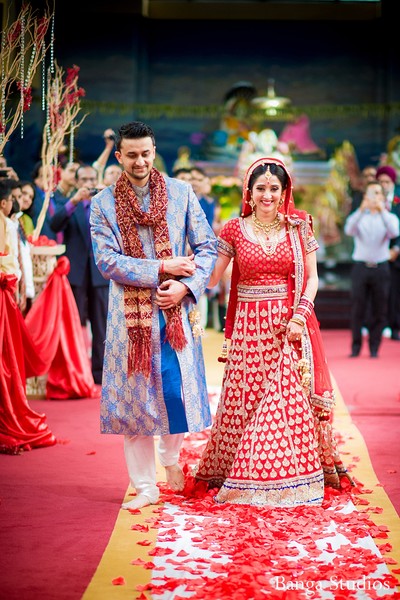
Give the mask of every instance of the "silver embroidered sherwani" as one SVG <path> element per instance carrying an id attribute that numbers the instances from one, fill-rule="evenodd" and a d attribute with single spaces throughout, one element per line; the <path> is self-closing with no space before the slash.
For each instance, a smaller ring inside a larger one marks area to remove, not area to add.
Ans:
<path id="1" fill-rule="evenodd" d="M 90 221 L 94 255 L 97 266 L 104 277 L 111 280 L 105 349 L 101 404 L 101 432 L 132 435 L 164 435 L 170 433 L 167 412 L 164 400 L 161 373 L 161 360 L 159 310 L 154 301 L 156 290 L 159 283 L 159 262 L 155 257 L 152 228 L 136 225 L 147 259 L 137 259 L 124 255 L 121 235 L 117 224 L 113 191 L 114 186 L 109 186 L 92 199 Z M 182 351 L 177 353 L 182 379 L 182 395 L 189 431 L 194 432 L 202 431 L 211 424 L 201 337 L 194 338 L 188 316 L 193 307 L 205 290 L 217 257 L 217 243 L 216 238 L 190 185 L 183 181 L 166 177 L 168 198 L 167 221 L 173 256 L 186 256 L 189 245 L 195 255 L 196 270 L 193 276 L 180 279 L 192 292 L 182 300 L 182 316 L 184 331 L 188 343 Z M 128 338 L 124 312 L 123 291 L 124 284 L 152 289 L 153 304 L 152 333 L 152 368 L 148 382 L 143 375 L 134 373 L 128 379 L 127 372 Z M 143 209 L 148 210 L 150 198 L 148 194 L 143 200 Z"/>

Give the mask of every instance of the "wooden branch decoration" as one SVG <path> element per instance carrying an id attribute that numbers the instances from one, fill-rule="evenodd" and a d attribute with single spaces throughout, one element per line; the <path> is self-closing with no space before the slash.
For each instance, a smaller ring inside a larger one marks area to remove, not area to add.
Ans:
<path id="1" fill-rule="evenodd" d="M 44 59 L 47 49 L 45 38 L 53 15 L 46 11 L 42 17 L 38 18 L 37 12 L 28 4 L 23 6 L 16 21 L 2 31 L 1 36 L 1 48 L 0 65 L 1 73 L 0 96 L 0 156 L 3 152 L 4 147 L 23 118 L 23 113 L 30 109 L 32 98 L 32 83 L 38 67 Z M 18 95 L 18 101 L 14 103 Z"/>
<path id="2" fill-rule="evenodd" d="M 79 122 L 76 120 L 81 109 L 81 99 L 85 94 L 84 90 L 78 86 L 78 79 L 79 67 L 75 66 L 67 70 L 66 78 L 64 82 L 64 71 L 55 60 L 53 77 L 49 73 L 47 93 L 47 119 L 43 131 L 41 158 L 42 160 L 43 182 L 45 194 L 44 202 L 37 220 L 37 224 L 32 237 L 33 241 L 37 240 L 43 225 L 49 204 L 50 198 L 58 183 L 58 151 L 64 140 L 65 136 L 79 127 L 87 115 L 83 115 Z"/>

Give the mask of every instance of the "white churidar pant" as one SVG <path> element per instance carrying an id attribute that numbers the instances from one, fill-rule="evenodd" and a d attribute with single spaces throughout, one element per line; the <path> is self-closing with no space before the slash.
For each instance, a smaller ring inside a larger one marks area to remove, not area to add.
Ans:
<path id="1" fill-rule="evenodd" d="M 159 489 L 156 484 L 156 472 L 155 449 L 154 437 L 150 436 L 136 435 L 134 436 L 124 435 L 124 450 L 126 463 L 131 485 L 136 489 L 137 495 L 142 494 L 149 498 L 152 503 L 157 502 L 159 495 Z M 181 447 L 185 433 L 183 433 L 160 436 L 157 450 L 160 464 L 165 467 L 177 464 Z"/>

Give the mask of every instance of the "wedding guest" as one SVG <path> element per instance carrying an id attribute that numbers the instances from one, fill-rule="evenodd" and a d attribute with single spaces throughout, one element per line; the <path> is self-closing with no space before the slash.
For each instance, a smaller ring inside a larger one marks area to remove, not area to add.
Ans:
<path id="1" fill-rule="evenodd" d="M 214 225 L 217 203 L 216 199 L 211 196 L 211 181 L 204 169 L 197 166 L 193 166 L 190 171 L 191 178 L 190 182 L 204 212 L 210 226 L 214 229 Z M 204 330 L 208 324 L 210 308 L 211 304 L 210 300 L 212 295 L 207 289 L 200 299 L 199 308 L 201 315 L 201 324 Z"/>
<path id="2" fill-rule="evenodd" d="M 55 204 L 59 203 L 62 198 L 68 199 L 73 195 L 76 190 L 76 173 L 81 163 L 75 162 L 67 162 L 60 170 L 60 180 L 54 193 L 54 200 Z"/>
<path id="3" fill-rule="evenodd" d="M 390 278 L 391 279 L 389 297 L 388 317 L 386 325 L 389 328 L 391 339 L 398 341 L 400 340 L 400 236 L 390 240 L 390 254 L 389 258 Z M 385 165 L 378 168 L 377 173 L 377 179 L 382 186 L 385 196 L 386 208 L 400 219 L 400 195 L 396 186 L 397 176 L 397 172 L 395 168 L 389 165 Z"/>
<path id="4" fill-rule="evenodd" d="M 111 164 L 104 170 L 103 183 L 105 187 L 116 183 L 118 179 L 122 172 L 122 169 L 120 165 L 116 164 Z"/>
<path id="5" fill-rule="evenodd" d="M 191 173 L 191 168 L 183 167 L 182 167 L 175 169 L 173 172 L 173 177 L 185 181 L 189 183 L 191 183 L 192 178 Z"/>
<path id="6" fill-rule="evenodd" d="M 16 228 L 10 218 L 13 207 L 13 198 L 12 193 L 11 180 L 0 180 L 0 244 L 1 264 L 3 273 L 16 275 L 18 282 L 21 277 L 21 272 L 19 264 L 18 251 L 18 238 Z"/>
<path id="7" fill-rule="evenodd" d="M 66 202 L 64 197 L 58 199 L 50 225 L 54 232 L 63 232 L 66 249 L 65 254 L 70 262 L 70 269 L 68 277 L 78 309 L 82 326 L 85 330 L 88 321 L 91 329 L 91 356 L 93 377 L 96 384 L 101 384 L 102 380 L 104 349 L 108 303 L 109 282 L 104 278 L 95 264 L 90 234 L 89 219 L 91 200 L 97 184 L 97 172 L 91 165 L 80 165 L 76 172 L 75 192 Z"/>
<path id="8" fill-rule="evenodd" d="M 351 202 L 350 213 L 358 209 L 362 202 L 367 184 L 371 181 L 376 181 L 377 177 L 377 167 L 373 165 L 369 164 L 362 169 L 357 182 L 357 186 L 350 189 L 351 198 Z"/>
<path id="9" fill-rule="evenodd" d="M 9 179 L 18 180 L 19 178 L 13 167 L 9 166 L 5 157 L 0 155 L 0 179 Z"/>
<path id="10" fill-rule="evenodd" d="M 31 252 L 31 247 L 21 223 L 21 219 L 23 215 L 21 208 L 21 202 L 23 201 L 22 186 L 20 181 L 9 180 L 12 192 L 13 200 L 13 205 L 9 215 L 11 221 L 15 229 L 18 247 L 18 257 L 19 269 L 21 273 L 18 283 L 18 305 L 24 317 L 29 310 L 35 295 L 35 290 L 33 276 L 33 266 Z"/>
<path id="11" fill-rule="evenodd" d="M 19 221 L 26 237 L 32 234 L 34 230 L 33 222 L 30 214 L 35 194 L 35 189 L 33 183 L 27 180 L 20 180 L 19 183 L 21 187 L 20 208 L 22 212 L 21 216 L 19 217 Z"/>
<path id="12" fill-rule="evenodd" d="M 351 322 L 352 338 L 351 357 L 359 356 L 362 344 L 362 326 L 365 319 L 368 302 L 370 305 L 369 328 L 369 348 L 371 357 L 377 358 L 382 338 L 382 333 L 387 321 L 387 316 L 390 287 L 389 248 L 390 240 L 399 236 L 399 220 L 397 216 L 390 213 L 386 207 L 383 189 L 378 180 L 367 184 L 363 200 L 359 208 L 348 216 L 345 222 L 344 231 L 346 235 L 353 237 L 354 247 L 352 255 L 353 263 L 351 275 Z"/>
<path id="13" fill-rule="evenodd" d="M 98 176 L 97 183 L 99 186 L 104 183 L 103 178 L 104 178 L 105 170 L 108 160 L 115 147 L 115 133 L 113 129 L 107 128 L 103 134 L 104 146 L 103 150 L 97 159 L 93 162 L 92 166 L 96 169 Z"/>

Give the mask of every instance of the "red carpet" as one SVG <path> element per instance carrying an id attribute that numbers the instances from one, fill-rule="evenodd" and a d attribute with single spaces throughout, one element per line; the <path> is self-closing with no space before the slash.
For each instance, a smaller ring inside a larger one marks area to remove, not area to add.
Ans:
<path id="1" fill-rule="evenodd" d="M 0 599 L 9 600 L 80 600 L 100 560 L 114 526 L 128 483 L 124 462 L 122 436 L 99 435 L 99 412 L 98 399 L 59 401 L 30 401 L 35 410 L 46 413 L 49 426 L 60 442 L 54 447 L 36 450 L 17 456 L 0 455 L 1 500 L 0 513 L 0 541 L 2 550 L 0 561 Z M 350 340 L 348 331 L 323 331 L 324 338 L 330 367 L 356 424 L 365 438 L 376 473 L 396 509 L 400 513 L 400 498 L 398 464 L 400 449 L 398 364 L 400 356 L 400 343 L 384 339 L 380 359 L 371 359 L 367 356 L 356 359 L 348 359 Z"/>
<path id="2" fill-rule="evenodd" d="M 351 342 L 351 333 L 347 330 L 322 330 L 328 362 L 354 423 L 360 431 L 368 448 L 371 460 L 378 479 L 383 486 L 398 514 L 400 515 L 400 468 L 399 464 L 400 448 L 400 382 L 399 377 L 400 355 L 400 342 L 387 339 L 383 339 L 378 359 L 369 358 L 366 340 L 360 358 L 348 358 Z"/>
<path id="3" fill-rule="evenodd" d="M 38 400 L 29 402 L 37 411 L 46 413 L 48 422 L 59 443 L 51 448 L 39 449 L 16 456 L 0 455 L 1 504 L 0 509 L 0 598 L 8 600 L 77 600 L 81 597 L 100 559 L 113 528 L 128 481 L 123 456 L 123 440 L 121 436 L 99 435 L 99 401 L 94 399 L 85 400 L 51 401 Z"/>

